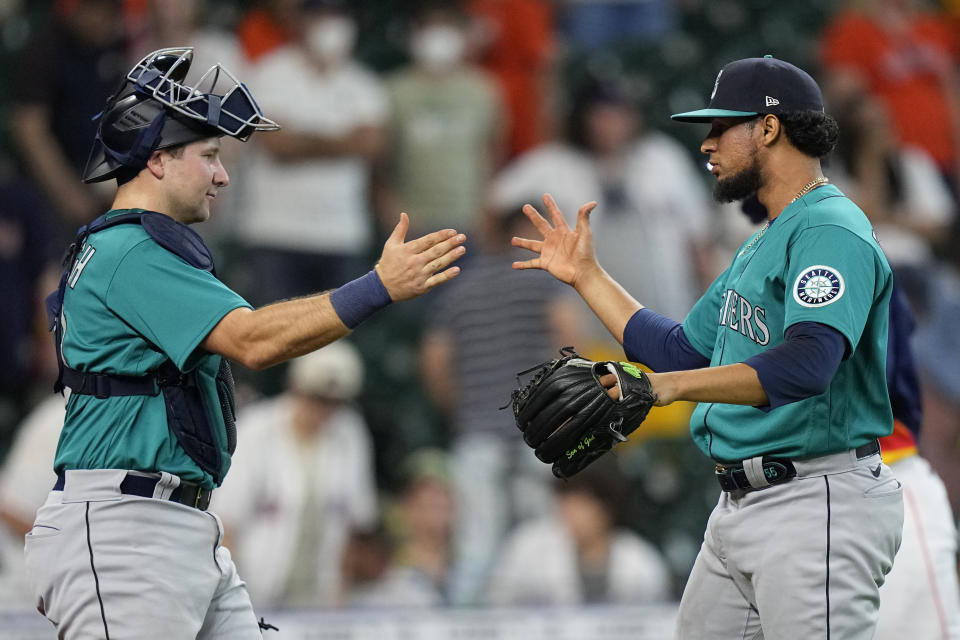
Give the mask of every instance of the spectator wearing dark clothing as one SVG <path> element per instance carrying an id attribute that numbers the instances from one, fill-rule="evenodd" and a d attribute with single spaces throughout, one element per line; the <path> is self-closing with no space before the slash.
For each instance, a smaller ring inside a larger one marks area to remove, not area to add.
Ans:
<path id="1" fill-rule="evenodd" d="M 3 302 L 3 320 L 0 324 L 0 460 L 5 456 L 16 427 L 27 413 L 36 365 L 41 359 L 36 354 L 35 322 L 38 305 L 38 282 L 51 255 L 50 230 L 36 195 L 10 176 L 0 176 L 0 298 Z"/>
<path id="2" fill-rule="evenodd" d="M 99 112 L 106 99 L 115 88 L 127 67 L 122 22 L 117 19 L 122 4 L 121 0 L 75 0 L 58 4 L 45 24 L 41 25 L 24 46 L 17 60 L 11 95 L 11 130 L 16 147 L 27 170 L 48 198 L 60 220 L 63 233 L 72 238 L 72 230 L 101 212 L 108 193 L 102 195 L 83 185 L 80 178 L 98 124 L 93 119 Z"/>

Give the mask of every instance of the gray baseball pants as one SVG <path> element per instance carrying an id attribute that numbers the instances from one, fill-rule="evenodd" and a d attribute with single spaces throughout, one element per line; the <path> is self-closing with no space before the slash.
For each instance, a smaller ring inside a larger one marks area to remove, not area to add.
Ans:
<path id="1" fill-rule="evenodd" d="M 723 492 L 709 519 L 700 553 L 692 570 L 681 601 L 675 636 L 677 640 L 792 640 L 797 638 L 828 640 L 871 640 L 878 619 L 879 587 L 892 566 L 901 538 L 903 519 L 902 491 L 899 483 L 878 454 L 858 460 L 854 450 L 804 461 L 794 461 L 798 477 L 760 490 Z"/>
<path id="2" fill-rule="evenodd" d="M 121 494 L 120 485 L 127 472 L 123 470 L 67 471 L 64 491 L 51 491 L 25 540 L 25 562 L 38 608 L 57 628 L 58 637 L 68 640 L 105 639 L 258 639 L 262 637 L 244 584 L 240 579 L 228 550 L 221 546 L 222 526 L 216 515 L 163 499 L 180 483 L 176 477 L 164 473 L 152 499 Z"/>

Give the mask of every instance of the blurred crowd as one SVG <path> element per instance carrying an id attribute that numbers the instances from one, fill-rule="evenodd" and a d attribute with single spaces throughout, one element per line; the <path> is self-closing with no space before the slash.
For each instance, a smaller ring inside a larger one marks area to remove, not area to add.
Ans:
<path id="1" fill-rule="evenodd" d="M 239 372 L 239 443 L 231 472 L 212 500 L 257 608 L 499 606 L 672 601 L 678 597 L 718 492 L 712 468 L 687 437 L 688 405 L 656 409 L 632 440 L 570 482 L 560 483 L 522 442 L 506 406 L 519 373 L 572 345 L 587 358 L 622 357 L 622 351 L 576 297 L 544 273 L 512 271 L 510 238 L 533 233 L 520 207 L 549 191 L 571 220 L 581 203 L 598 200 L 592 221 L 600 263 L 642 303 L 679 321 L 756 224 L 736 207 L 714 205 L 697 138 L 672 130 L 668 114 L 701 105 L 715 69 L 735 58 L 772 53 L 813 71 L 842 130 L 840 146 L 825 164 L 825 174 L 866 211 L 919 321 L 915 341 L 926 412 L 919 448 L 946 482 L 955 514 L 960 512 L 960 223 L 960 3 L 899 0 L 816 1 L 787 7 L 773 1 L 631 0 L 1 0 L 0 10 L 0 268 L 0 461 L 0 605 L 25 606 L 21 584 L 22 537 L 54 480 L 52 465 L 65 400 L 50 392 L 57 365 L 41 309 L 75 229 L 107 210 L 112 187 L 79 180 L 96 130 L 95 116 L 132 62 L 158 47 L 194 46 L 193 81 L 217 62 L 244 81 L 281 131 L 223 144 L 231 185 L 218 197 L 211 221 L 197 229 L 214 249 L 219 277 L 256 305 L 335 287 L 367 271 L 402 210 L 410 213 L 413 235 L 448 226 L 468 234 L 462 275 L 436 292 L 370 319 L 348 339 L 265 373 Z"/>

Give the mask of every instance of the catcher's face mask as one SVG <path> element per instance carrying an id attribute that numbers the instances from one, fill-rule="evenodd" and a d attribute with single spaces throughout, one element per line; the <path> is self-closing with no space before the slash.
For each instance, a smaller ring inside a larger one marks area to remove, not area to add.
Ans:
<path id="1" fill-rule="evenodd" d="M 97 116 L 100 122 L 94 144 L 84 174 L 84 182 L 95 182 L 112 178 L 124 168 L 142 169 L 153 151 L 213 136 L 226 135 L 245 141 L 256 131 L 274 131 L 280 127 L 263 114 L 247 87 L 221 65 L 214 65 L 192 86 L 184 82 L 193 58 L 193 49 L 189 47 L 159 49 L 141 59 L 126 75 L 117 93 L 109 99 L 104 111 Z"/>
<path id="2" fill-rule="evenodd" d="M 275 122 L 265 117 L 247 87 L 230 72 L 217 63 L 203 74 L 195 86 L 189 86 L 181 83 L 192 61 L 193 49 L 188 47 L 165 49 L 154 52 L 143 59 L 127 74 L 126 80 L 134 85 L 134 89 L 181 115 L 218 130 L 220 133 L 246 141 L 254 131 L 276 130 L 278 126 Z M 161 66 L 157 64 L 158 59 L 171 56 L 172 61 Z"/>

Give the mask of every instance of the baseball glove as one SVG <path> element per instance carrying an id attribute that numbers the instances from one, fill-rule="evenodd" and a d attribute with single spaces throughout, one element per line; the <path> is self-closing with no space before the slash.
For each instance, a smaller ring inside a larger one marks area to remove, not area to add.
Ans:
<path id="1" fill-rule="evenodd" d="M 648 378 L 640 369 L 630 363 L 609 361 L 595 362 L 582 358 L 571 346 L 561 350 L 561 357 L 518 374 L 518 388 L 512 392 L 511 402 L 517 425 L 522 432 L 526 444 L 533 448 L 538 459 L 552 465 L 554 476 L 567 478 L 579 472 L 632 433 L 643 421 L 657 399 Z M 607 373 L 615 374 L 621 390 L 621 400 L 613 400 L 598 378 Z M 536 371 L 532 379 L 524 387 L 520 376 Z"/>

